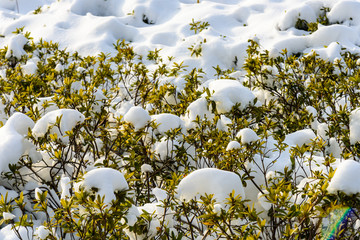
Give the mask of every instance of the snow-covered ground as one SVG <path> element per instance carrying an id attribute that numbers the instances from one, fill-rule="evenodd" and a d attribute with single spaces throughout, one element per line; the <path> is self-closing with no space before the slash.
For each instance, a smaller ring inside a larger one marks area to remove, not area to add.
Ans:
<path id="1" fill-rule="evenodd" d="M 285 48 L 290 52 L 309 52 L 314 49 L 323 57 L 331 59 L 338 58 L 341 47 L 345 47 L 354 52 L 359 52 L 358 39 L 360 19 L 357 13 L 360 6 L 359 1 L 324 1 L 312 0 L 308 1 L 294 0 L 229 0 L 223 1 L 205 0 L 196 5 L 196 0 L 131 0 L 63 0 L 59 1 L 51 0 L 2 0 L 0 4 L 1 9 L 0 16 L 0 34 L 5 36 L 0 43 L 6 44 L 12 33 L 18 28 L 25 27 L 25 31 L 31 32 L 31 36 L 36 40 L 41 38 L 47 41 L 59 42 L 61 47 L 71 51 L 77 51 L 84 55 L 95 55 L 101 52 L 110 53 L 114 51 L 113 44 L 117 39 L 123 39 L 132 43 L 137 53 L 146 55 L 149 50 L 160 49 L 163 56 L 176 56 L 177 61 L 181 62 L 190 67 L 202 67 L 210 79 L 214 73 L 213 66 L 219 65 L 223 70 L 234 67 L 238 69 L 242 66 L 248 44 L 248 39 L 258 39 L 261 46 L 275 54 Z M 318 31 L 313 34 L 295 28 L 298 17 L 309 22 L 315 22 L 323 8 L 330 8 L 328 15 L 330 22 L 339 24 L 320 27 Z M 191 22 L 208 22 L 209 26 L 197 34 L 189 28 Z M 191 57 L 189 49 L 192 45 L 197 46 L 202 45 L 203 57 L 199 58 Z M 41 6 L 39 15 L 33 12 Z"/>
<path id="2" fill-rule="evenodd" d="M 252 104 L 256 94 L 236 80 L 216 80 L 214 76 L 216 72 L 213 67 L 218 66 L 222 69 L 234 68 L 239 78 L 244 76 L 242 68 L 247 54 L 248 40 L 253 39 L 264 49 L 269 50 L 271 56 L 278 56 L 282 49 L 287 49 L 289 53 L 310 53 L 315 50 L 320 57 L 332 61 L 341 57 L 341 52 L 345 49 L 353 53 L 360 53 L 360 1 L 310 0 L 202 0 L 198 3 L 193 0 L 0 0 L 0 47 L 9 46 L 8 55 L 21 56 L 24 52 L 23 47 L 27 40 L 21 35 L 12 34 L 16 29 L 24 27 L 24 32 L 30 32 L 35 42 L 41 39 L 60 43 L 60 47 L 72 52 L 78 51 L 82 55 L 96 55 L 102 52 L 115 54 L 113 44 L 119 39 L 123 39 L 134 47 L 136 53 L 146 56 L 150 50 L 161 49 L 160 54 L 165 60 L 167 56 L 174 56 L 177 62 L 184 62 L 188 69 L 200 68 L 204 70 L 204 86 L 208 87 L 212 93 L 211 98 L 216 104 L 218 114 L 228 113 L 237 103 L 243 108 Z M 61 129 L 69 131 L 86 118 L 77 110 L 61 109 L 49 112 L 35 123 L 25 115 L 18 113 L 13 115 L 0 130 L 0 171 L 8 171 L 8 164 L 13 164 L 25 153 L 36 155 L 35 147 L 24 137 L 27 133 L 27 127 L 32 128 L 33 136 L 37 138 L 43 137 L 50 126 L 54 125 L 58 117 L 62 116 Z M 180 200 L 189 200 L 200 194 L 213 194 L 220 202 L 233 191 L 254 201 L 261 210 L 269 210 L 269 205 L 261 197 L 259 191 L 250 185 L 244 188 L 237 174 L 217 169 L 201 169 L 191 173 L 182 180 L 178 186 L 178 192 Z M 126 122 L 132 124 L 136 130 L 141 129 L 151 121 L 160 124 L 155 133 L 163 135 L 170 129 L 181 128 L 184 133 L 193 127 L 193 122 L 198 115 L 213 118 L 212 113 L 207 109 L 206 96 L 204 95 L 189 105 L 187 115 L 180 117 L 170 114 L 149 115 L 148 111 L 139 106 L 124 106 L 121 114 Z M 79 185 L 84 185 L 85 189 L 98 188 L 99 194 L 104 195 L 106 204 L 116 198 L 115 191 L 128 189 L 128 185 L 122 173 L 113 169 L 104 168 L 90 170 Z M 359 163 L 352 160 L 341 162 L 338 158 L 334 167 L 340 164 L 328 189 L 331 192 L 342 191 L 348 194 L 360 193 L 358 185 Z M 308 144 L 318 136 L 323 137 L 326 126 L 320 124 L 314 129 L 305 129 L 286 135 L 284 142 L 290 146 Z M 291 165 L 289 148 L 280 155 L 270 153 L 263 163 L 268 164 L 268 179 Z M 230 151 L 260 139 L 251 128 L 243 128 L 235 136 L 242 141 L 230 141 L 225 150 Z M 322 13 L 326 15 L 330 24 L 319 27 L 314 33 L 298 29 L 298 19 L 315 22 Z M 350 116 L 350 140 L 353 145 L 360 140 L 360 117 L 359 110 L 354 110 Z M 154 151 L 161 156 L 166 156 L 168 148 L 166 140 L 156 143 Z M 61 181 L 62 199 L 69 195 L 69 178 L 63 177 Z M 51 133 L 56 133 L 59 140 L 68 145 L 69 139 L 54 128 Z M 165 198 L 161 189 L 152 189 L 159 202 Z M 45 236 L 49 234 L 43 226 L 38 226 L 38 236 Z M 12 233 L 8 226 L 0 230 L 0 237 Z M 29 73 L 35 72 L 31 62 L 22 68 Z M 223 115 L 221 128 L 225 129 L 229 120 Z M 255 168 L 261 159 L 255 159 L 247 168 Z M 152 172 L 151 166 L 144 164 L 142 168 L 143 172 Z M 192 53 L 192 49 L 201 49 L 201 56 Z M 3 218 L 10 219 L 14 216 L 10 213 L 4 213 Z M 143 206 L 135 210 L 133 216 L 138 216 Z M 319 158 L 313 161 L 320 163 L 323 159 Z M 25 229 L 20 229 L 20 234 L 25 234 Z M 325 166 L 317 166 L 320 171 Z M 153 64 L 144 59 L 144 63 Z M 19 120 L 25 125 L 19 126 Z M 99 176 L 103 181 L 99 182 Z"/>

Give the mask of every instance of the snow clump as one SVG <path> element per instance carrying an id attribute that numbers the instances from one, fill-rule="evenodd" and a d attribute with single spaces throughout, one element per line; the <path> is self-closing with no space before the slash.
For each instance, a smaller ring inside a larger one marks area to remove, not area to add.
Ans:
<path id="1" fill-rule="evenodd" d="M 13 36 L 9 39 L 8 48 L 5 57 L 8 59 L 12 57 L 12 56 L 18 59 L 20 59 L 22 55 L 25 55 L 26 53 L 24 49 L 25 44 L 29 41 L 28 40 L 25 36 L 21 34 L 18 34 Z"/>
<path id="2" fill-rule="evenodd" d="M 312 140 L 316 138 L 316 136 L 312 129 L 304 129 L 302 130 L 300 130 L 287 135 L 286 136 L 284 141 L 286 144 L 296 146 L 296 145 L 300 146 L 311 143 Z"/>
<path id="3" fill-rule="evenodd" d="M 243 86 L 240 82 L 233 80 L 210 80 L 209 87 L 210 93 L 212 93 L 211 100 L 215 101 L 217 110 L 219 114 L 230 112 L 233 107 L 237 104 L 240 104 L 240 110 L 243 110 L 255 99 L 255 95 L 251 91 L 251 90 Z"/>
<path id="4" fill-rule="evenodd" d="M 62 142 L 66 144 L 69 142 L 69 137 L 65 135 L 67 131 L 71 131 L 77 124 L 84 122 L 85 118 L 83 114 L 76 110 L 72 109 L 59 109 L 50 112 L 46 114 L 36 122 L 35 126 L 33 127 L 32 132 L 33 136 L 37 138 L 44 137 L 48 130 L 50 129 L 50 134 L 57 134 L 58 139 L 62 141 Z M 60 128 L 54 126 L 59 118 L 61 119 L 60 124 Z"/>
<path id="5" fill-rule="evenodd" d="M 76 1 L 72 1 L 72 5 L 70 9 L 73 13 L 80 15 L 86 15 L 87 13 L 91 13 L 92 15 L 99 16 L 116 16 L 120 17 L 123 15 L 122 10 L 123 1 L 121 0 L 110 0 L 106 1 L 100 0 L 74 0 Z"/>
<path id="6" fill-rule="evenodd" d="M 200 120 L 202 120 L 206 119 L 210 120 L 214 118 L 214 114 L 209 110 L 207 101 L 205 97 L 203 97 L 198 99 L 191 103 L 190 104 L 187 109 L 187 112 L 184 118 L 186 128 L 193 128 L 197 126 L 194 122 L 197 118 L 198 116 Z"/>
<path id="7" fill-rule="evenodd" d="M 360 108 L 357 108 L 350 113 L 350 122 L 349 126 L 350 130 L 350 143 L 353 144 L 354 144 L 360 141 Z"/>
<path id="8" fill-rule="evenodd" d="M 284 31 L 290 28 L 295 26 L 297 21 L 300 19 L 307 21 L 308 23 L 315 22 L 316 22 L 317 18 L 317 15 L 310 5 L 306 4 L 301 5 L 303 6 L 297 6 L 287 11 L 283 14 L 281 19 L 278 24 L 279 30 Z"/>
<path id="9" fill-rule="evenodd" d="M 42 225 L 38 227 L 35 232 L 35 236 L 36 234 L 40 240 L 48 238 L 47 237 L 50 233 L 50 231 L 49 230 L 45 228 L 46 227 Z"/>
<path id="10" fill-rule="evenodd" d="M 359 14 L 360 10 L 360 3 L 356 1 L 339 1 L 332 7 L 331 11 L 326 15 L 331 23 L 343 23 L 349 25 L 359 25 L 360 23 L 360 18 Z"/>
<path id="11" fill-rule="evenodd" d="M 0 230 L 0 239 L 5 240 L 16 240 L 20 239 L 25 240 L 32 240 L 33 231 L 32 228 L 28 227 L 24 227 L 22 226 L 16 227 L 16 231 L 13 230 L 13 225 L 9 224 L 8 224 Z"/>
<path id="12" fill-rule="evenodd" d="M 228 151 L 241 148 L 241 146 L 239 142 L 237 141 L 230 141 L 226 148 L 226 151 Z"/>
<path id="13" fill-rule="evenodd" d="M 236 137 L 241 139 L 241 143 L 244 144 L 248 144 L 252 142 L 257 141 L 259 138 L 255 132 L 252 129 L 248 128 L 243 128 L 245 129 L 242 129 L 237 133 Z"/>
<path id="14" fill-rule="evenodd" d="M 245 194 L 242 183 L 240 177 L 236 174 L 232 172 L 217 169 L 213 168 L 205 168 L 203 169 L 195 170 L 181 180 L 177 188 L 178 197 L 182 201 L 189 201 L 196 198 L 199 199 L 200 196 L 204 196 L 206 194 L 214 194 L 214 198 L 219 202 L 225 201 L 225 200 L 234 189 L 235 193 L 235 196 L 240 195 L 244 200 Z"/>
<path id="15" fill-rule="evenodd" d="M 360 171 L 360 163 L 357 162 L 353 160 L 345 160 L 339 164 L 333 177 L 327 189 L 329 193 L 334 193 L 334 194 L 338 191 L 344 192 L 345 194 L 350 195 L 360 193 L 359 177 Z"/>
<path id="16" fill-rule="evenodd" d="M 149 114 L 146 110 L 139 106 L 134 106 L 133 108 L 132 106 L 124 116 L 124 121 L 128 123 L 130 123 L 135 127 L 135 131 L 137 131 L 145 127 L 151 120 L 151 118 Z"/>
<path id="17" fill-rule="evenodd" d="M 151 118 L 157 125 L 157 127 L 154 131 L 155 134 L 165 135 L 166 132 L 173 129 L 180 128 L 183 130 L 185 125 L 182 119 L 179 117 L 175 115 L 167 113 L 161 113 L 163 114 L 153 115 L 152 114 Z"/>
<path id="18" fill-rule="evenodd" d="M 9 164 L 16 164 L 23 154 L 28 151 L 32 146 L 29 141 L 25 139 L 25 135 L 27 135 L 29 129 L 30 129 L 34 126 L 34 122 L 30 118 L 24 114 L 20 113 L 14 113 L 8 120 L 4 126 L 0 130 L 0 137 L 1 135 L 0 143 L 0 172 L 9 170 Z"/>
<path id="19" fill-rule="evenodd" d="M 61 199 L 64 199 L 70 196 L 70 178 L 65 176 L 62 176 L 60 180 L 61 194 Z"/>
<path id="20" fill-rule="evenodd" d="M 143 164 L 141 167 L 141 172 L 144 173 L 149 173 L 153 172 L 153 169 L 151 165 L 147 164 Z"/>
<path id="21" fill-rule="evenodd" d="M 7 212 L 3 212 L 3 218 L 6 222 L 6 220 L 11 220 L 15 218 L 16 216 L 14 214 Z"/>
<path id="22" fill-rule="evenodd" d="M 122 173 L 114 169 L 110 168 L 101 168 L 97 169 L 94 169 L 86 173 L 83 177 L 83 181 L 76 184 L 75 189 L 78 192 L 81 186 L 87 191 L 89 191 L 93 188 L 98 189 L 97 193 L 102 197 L 104 196 L 104 203 L 108 204 L 112 202 L 111 201 L 116 199 L 114 192 L 117 191 L 123 191 L 129 188 L 125 178 Z"/>

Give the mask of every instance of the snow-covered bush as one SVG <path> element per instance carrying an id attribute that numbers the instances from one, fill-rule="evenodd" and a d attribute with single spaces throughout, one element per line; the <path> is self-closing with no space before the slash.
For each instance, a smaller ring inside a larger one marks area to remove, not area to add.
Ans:
<path id="1" fill-rule="evenodd" d="M 231 70 L 216 69 L 216 79 L 206 79 L 202 69 L 189 69 L 172 59 L 162 60 L 158 50 L 150 51 L 146 59 L 136 54 L 130 45 L 120 41 L 115 44 L 116 55 L 83 56 L 60 49 L 57 44 L 42 41 L 34 44 L 27 33 L 13 39 L 14 44 L 0 50 L 0 117 L 3 121 L 0 146 L 1 186 L 0 212 L 2 216 L 0 236 L 12 234 L 28 239 L 162 239 L 320 239 L 331 225 L 333 210 L 343 207 L 351 207 L 352 215 L 347 216 L 341 238 L 359 237 L 353 227 L 358 219 L 359 199 L 357 168 L 360 154 L 358 112 L 360 97 L 358 56 L 343 52 L 342 59 L 332 62 L 320 59 L 315 54 L 291 55 L 285 51 L 274 59 L 254 41 L 250 41 L 245 68 L 247 75 L 240 77 Z"/>

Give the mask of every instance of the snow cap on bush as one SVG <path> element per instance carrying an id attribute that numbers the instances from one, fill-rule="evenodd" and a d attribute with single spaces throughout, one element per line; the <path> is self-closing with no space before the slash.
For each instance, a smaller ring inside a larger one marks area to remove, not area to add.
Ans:
<path id="1" fill-rule="evenodd" d="M 241 146 L 239 142 L 237 141 L 230 141 L 226 148 L 226 151 L 228 151 L 241 148 Z"/>
<path id="2" fill-rule="evenodd" d="M 353 160 L 345 160 L 339 164 L 333 177 L 327 189 L 330 193 L 335 193 L 338 191 L 344 192 L 345 194 L 350 195 L 360 193 L 359 177 L 360 171 L 360 163 Z"/>
<path id="3" fill-rule="evenodd" d="M 214 194 L 214 198 L 219 202 L 221 202 L 228 198 L 230 193 L 234 190 L 236 195 L 240 195 L 244 200 L 245 194 L 242 183 L 240 177 L 236 174 L 232 172 L 221 170 L 214 168 L 204 168 L 192 172 L 183 179 L 180 182 L 177 188 L 178 198 L 183 201 L 189 201 L 196 198 L 199 199 L 200 195 L 210 194 Z"/>
<path id="4" fill-rule="evenodd" d="M 9 170 L 8 165 L 11 164 L 16 164 L 28 148 L 29 146 L 28 141 L 24 137 L 27 133 L 28 129 L 29 129 L 35 124 L 29 117 L 24 114 L 20 113 L 14 113 L 8 120 L 4 126 L 0 130 L 0 172 Z"/>
<path id="5" fill-rule="evenodd" d="M 244 128 L 239 131 L 236 136 L 237 138 L 241 138 L 241 143 L 243 144 L 247 144 L 255 141 L 259 139 L 259 138 L 255 132 L 252 129 L 248 128 Z"/>
<path id="6" fill-rule="evenodd" d="M 46 227 L 42 225 L 38 227 L 34 233 L 38 236 L 38 238 L 42 240 L 42 239 L 46 239 L 50 233 L 50 231 L 46 228 L 44 228 Z"/>
<path id="7" fill-rule="evenodd" d="M 130 123 L 135 127 L 135 131 L 137 131 L 144 127 L 150 122 L 151 118 L 149 115 L 148 111 L 147 111 L 139 106 L 133 106 L 135 107 L 131 107 L 128 112 L 124 115 L 124 121 L 128 123 Z"/>
<path id="8" fill-rule="evenodd" d="M 26 53 L 24 49 L 25 44 L 29 41 L 28 40 L 25 36 L 21 34 L 19 34 L 12 36 L 8 41 L 8 48 L 5 57 L 8 58 L 12 57 L 12 56 L 18 59 L 20 59 L 22 55 L 25 55 Z"/>
<path id="9" fill-rule="evenodd" d="M 232 107 L 236 105 L 236 104 L 240 104 L 240 109 L 243 110 L 255 99 L 255 95 L 251 91 L 251 90 L 245 87 L 239 82 L 235 80 L 210 80 L 209 87 L 210 93 L 213 93 L 211 98 L 214 102 L 215 100 L 217 112 L 221 114 L 226 113 L 231 111 Z"/>
<path id="10" fill-rule="evenodd" d="M 164 135 L 167 131 L 172 130 L 178 128 L 184 129 L 184 121 L 177 116 L 173 114 L 165 113 L 161 113 L 163 114 L 152 115 L 151 118 L 158 126 L 157 127 L 154 131 L 156 133 L 160 133 L 158 134 Z"/>
<path id="11" fill-rule="evenodd" d="M 350 113 L 350 126 L 349 124 L 350 132 L 350 143 L 353 144 L 354 144 L 360 141 L 360 108 L 357 108 Z"/>
<path id="12" fill-rule="evenodd" d="M 32 132 L 33 136 L 37 138 L 44 137 L 47 131 L 51 128 L 50 133 L 52 134 L 56 133 L 59 139 L 65 143 L 68 143 L 69 140 L 66 134 L 67 131 L 71 131 L 77 124 L 82 123 L 85 119 L 84 115 L 78 111 L 73 109 L 59 109 L 50 112 L 46 114 L 36 122 L 35 126 L 33 127 Z M 60 125 L 60 129 L 54 126 L 58 118 L 61 118 Z"/>
<path id="13" fill-rule="evenodd" d="M 214 118 L 214 114 L 209 111 L 207 101 L 205 97 L 202 97 L 190 103 L 187 109 L 184 119 L 187 128 L 193 128 L 197 125 L 193 122 L 197 119 L 198 116 L 202 121 L 205 117 L 209 120 L 210 120 Z"/>
<path id="14" fill-rule="evenodd" d="M 128 190 L 128 185 L 126 180 L 122 173 L 114 169 L 110 168 L 97 168 L 99 169 L 94 169 L 86 173 L 83 177 L 83 181 L 79 182 L 75 187 L 75 190 L 78 191 L 80 186 L 84 187 L 85 191 L 89 191 L 93 188 L 98 189 L 97 194 L 99 194 L 101 197 L 104 196 L 104 203 L 107 204 L 116 199 L 114 192 L 119 191 Z"/>
<path id="15" fill-rule="evenodd" d="M 312 140 L 316 138 L 316 136 L 312 129 L 304 129 L 302 130 L 300 130 L 287 135 L 286 136 L 284 142 L 289 145 L 295 145 L 302 146 L 302 145 L 311 143 Z"/>

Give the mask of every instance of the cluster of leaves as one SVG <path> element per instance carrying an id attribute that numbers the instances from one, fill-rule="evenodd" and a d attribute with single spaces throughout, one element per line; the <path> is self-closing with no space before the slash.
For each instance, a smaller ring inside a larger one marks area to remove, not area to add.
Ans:
<path id="1" fill-rule="evenodd" d="M 129 44 L 119 41 L 114 46 L 116 53 L 113 57 L 105 54 L 85 57 L 59 49 L 58 44 L 41 41 L 36 43 L 30 40 L 24 48 L 26 52 L 21 58 L 5 58 L 8 48 L 0 49 L 0 63 L 1 69 L 0 90 L 3 114 L 10 116 L 16 111 L 24 113 L 36 121 L 52 108 L 76 109 L 85 116 L 85 121 L 66 134 L 70 141 L 66 144 L 49 132 L 42 137 L 34 137 L 30 130 L 27 138 L 36 146 L 41 155 L 40 160 L 26 154 L 2 176 L 3 185 L 10 191 L 18 193 L 19 197 L 1 197 L 0 212 L 5 213 L 15 212 L 18 217 L 11 220 L 4 220 L 2 224 L 12 224 L 15 232 L 22 226 L 31 229 L 42 224 L 49 232 L 47 239 L 194 239 L 281 239 L 320 239 L 323 221 L 336 206 L 351 206 L 356 214 L 360 201 L 344 194 L 332 195 L 325 191 L 334 172 L 332 165 L 336 158 L 327 152 L 328 140 L 319 138 L 309 144 L 293 147 L 289 150 L 292 166 L 269 177 L 270 168 L 288 147 L 283 142 L 285 135 L 311 126 L 314 121 L 329 124 L 328 136 L 335 139 L 343 148 L 342 157 L 358 159 L 359 150 L 357 145 L 351 145 L 349 139 L 349 112 L 359 106 L 359 68 L 357 64 L 358 57 L 344 52 L 343 60 L 333 63 L 320 59 L 315 55 L 301 56 L 288 56 L 285 50 L 279 58 L 270 58 L 267 51 L 260 51 L 256 42 L 251 41 L 245 66 L 247 73 L 245 85 L 253 90 L 267 92 L 271 97 L 263 99 L 263 104 L 251 104 L 244 109 L 237 105 L 223 116 L 216 111 L 216 103 L 212 101 L 209 89 L 200 88 L 204 74 L 201 69 L 187 70 L 183 64 L 174 62 L 172 58 L 163 60 L 158 50 L 150 51 L 147 56 L 138 56 Z M 220 207 L 211 194 L 188 202 L 180 201 L 176 195 L 176 187 L 181 179 L 193 170 L 205 167 L 213 167 L 237 173 L 246 187 L 253 186 L 270 207 L 266 210 L 252 205 L 257 201 L 230 194 L 224 207 Z M 211 119 L 197 117 L 193 127 L 186 130 L 174 129 L 162 135 L 150 130 L 159 127 L 152 121 L 144 129 L 136 129 L 131 124 L 124 121 L 118 111 L 126 102 L 148 109 L 150 114 L 170 113 L 180 117 L 186 115 L 188 106 L 204 94 L 215 117 Z M 71 189 L 69 197 L 61 199 L 60 185 L 62 176 L 69 177 L 73 183 L 79 182 L 89 167 L 107 167 L 121 171 L 126 177 L 130 190 L 116 193 L 116 200 L 109 205 L 104 203 L 104 198 L 90 191 Z M 260 140 L 244 144 L 238 149 L 226 150 L 227 143 L 234 139 L 242 142 L 235 134 L 243 128 L 252 128 L 257 134 Z M 142 212 L 134 222 L 129 217 L 133 207 L 156 203 L 157 211 L 151 212 Z M 351 230 L 357 217 L 348 220 L 347 231 L 341 233 L 344 238 L 354 237 L 357 233 Z M 164 157 L 154 151 L 154 145 L 167 141 L 168 151 Z M 316 165 L 315 157 L 323 157 L 324 171 L 311 171 L 311 164 Z M 156 187 L 163 189 L 168 197 L 157 203 L 153 191 Z M 34 59 L 36 63 L 36 73 L 26 74 L 23 66 Z M 217 68 L 217 78 L 230 78 L 230 71 Z M 230 119 L 226 130 L 218 128 L 218 122 L 223 117 Z M 276 140 L 275 148 L 266 150 L 271 137 Z M 298 170 L 310 166 L 310 172 L 305 176 L 301 175 Z M 181 79 L 184 83 L 181 89 L 170 79 Z M 304 177 L 310 182 L 299 189 L 298 184 Z M 278 154 L 270 165 L 265 163 L 274 152 Z M 314 117 L 306 108 L 311 106 L 318 112 Z M 142 171 L 144 164 L 151 166 L 152 171 Z M 207 26 L 194 23 L 194 27 L 202 29 Z M 34 182 L 41 190 L 41 194 L 33 188 Z M 60 118 L 54 127 L 60 128 Z"/>

